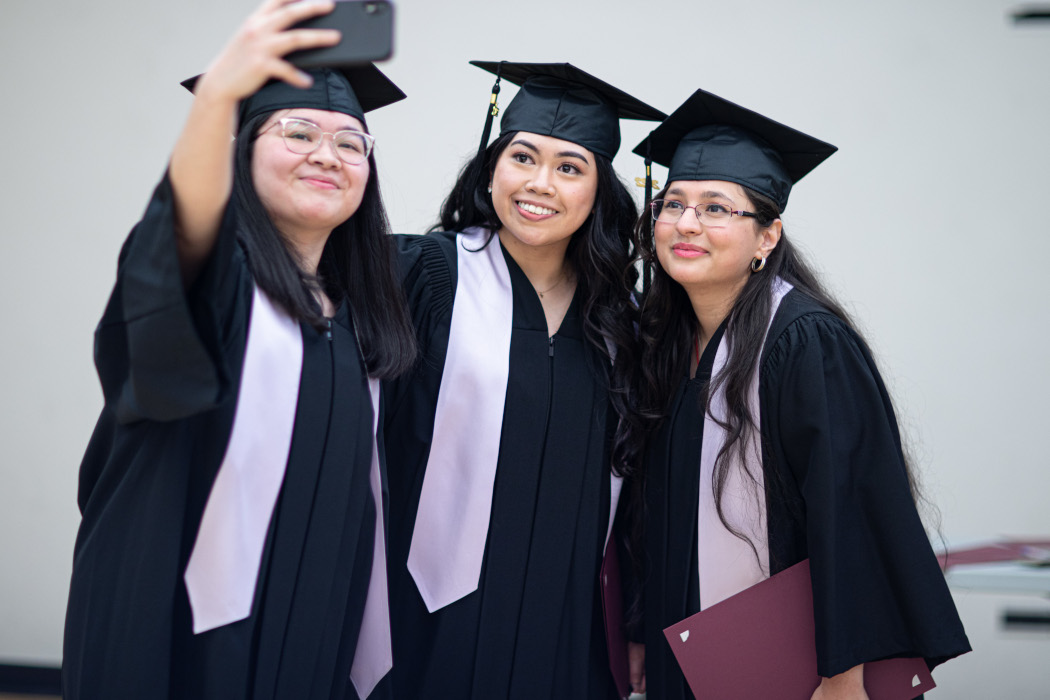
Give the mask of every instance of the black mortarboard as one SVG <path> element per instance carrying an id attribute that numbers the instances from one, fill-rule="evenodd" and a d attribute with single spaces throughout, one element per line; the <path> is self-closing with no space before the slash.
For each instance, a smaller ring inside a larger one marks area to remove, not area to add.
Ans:
<path id="1" fill-rule="evenodd" d="M 471 64 L 497 75 L 497 83 L 494 89 L 493 103 L 498 92 L 498 82 L 502 78 L 522 87 L 506 109 L 501 122 L 501 133 L 524 131 L 550 136 L 575 143 L 612 160 L 620 145 L 619 118 L 658 121 L 664 119 L 665 114 L 601 80 L 567 63 L 521 63 L 470 61 Z M 492 117 L 496 113 L 494 108 L 489 113 L 481 145 L 482 150 L 486 147 Z"/>
<path id="2" fill-rule="evenodd" d="M 347 114 L 363 121 L 365 113 L 404 99 L 406 95 L 376 67 L 372 63 L 335 69 L 327 68 L 302 69 L 313 77 L 313 83 L 309 88 L 301 89 L 279 80 L 271 80 L 251 96 L 241 101 L 238 124 L 242 127 L 249 119 L 263 113 L 285 108 L 311 108 Z M 192 92 L 197 81 L 201 76 L 197 75 L 180 83 Z"/>
<path id="3" fill-rule="evenodd" d="M 836 151 L 836 147 L 703 90 L 698 90 L 632 151 L 670 168 L 666 182 L 685 180 L 722 180 L 744 185 L 773 199 L 781 210 L 785 209 L 792 185 Z"/>

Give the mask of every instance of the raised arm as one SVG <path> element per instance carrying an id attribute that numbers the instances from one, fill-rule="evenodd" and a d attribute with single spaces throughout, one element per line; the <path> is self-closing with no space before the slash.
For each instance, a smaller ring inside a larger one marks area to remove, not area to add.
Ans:
<path id="1" fill-rule="evenodd" d="M 272 79 L 278 79 L 298 87 L 308 87 L 312 79 L 282 57 L 296 50 L 332 45 L 339 41 L 339 31 L 288 29 L 302 20 L 330 12 L 334 7 L 332 1 L 266 0 L 244 23 L 196 84 L 194 102 L 172 153 L 169 174 L 175 201 L 177 250 L 184 281 L 188 285 L 195 280 L 214 246 L 225 207 L 232 191 L 234 145 L 231 135 L 236 133 L 238 103 Z"/>

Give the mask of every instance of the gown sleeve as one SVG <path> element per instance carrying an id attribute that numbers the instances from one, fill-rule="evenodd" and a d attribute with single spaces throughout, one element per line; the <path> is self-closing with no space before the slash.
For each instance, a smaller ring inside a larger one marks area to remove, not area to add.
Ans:
<path id="1" fill-rule="evenodd" d="M 777 339 L 763 365 L 761 384 L 770 390 L 764 397 L 764 427 L 780 476 L 793 483 L 802 502 L 804 532 L 800 534 L 810 559 L 814 601 L 818 673 L 829 678 L 860 663 L 895 657 L 924 657 L 931 667 L 969 650 L 969 644 L 913 501 L 895 416 L 885 387 L 864 342 L 844 323 L 829 313 L 812 313 L 795 320 Z"/>
<path id="2" fill-rule="evenodd" d="M 230 376 L 221 359 L 240 276 L 231 269 L 235 253 L 242 255 L 236 243 L 233 207 L 228 204 L 213 253 L 192 289 L 185 289 L 175 248 L 174 201 L 170 183 L 166 175 L 156 188 L 141 221 L 133 228 L 120 253 L 116 283 L 95 334 L 94 358 L 107 406 L 117 424 L 126 424 L 141 420 L 170 421 L 184 418 L 216 406 L 230 385 Z"/>
<path id="3" fill-rule="evenodd" d="M 437 233 L 425 235 L 401 234 L 394 236 L 401 280 L 419 346 L 419 360 L 415 371 L 406 373 L 399 378 L 384 383 L 384 403 L 387 407 L 387 417 L 394 417 L 408 393 L 408 389 L 425 377 L 436 375 L 439 381 L 447 347 L 456 284 L 455 249 L 454 234 Z M 436 403 L 436 392 L 433 398 Z"/>

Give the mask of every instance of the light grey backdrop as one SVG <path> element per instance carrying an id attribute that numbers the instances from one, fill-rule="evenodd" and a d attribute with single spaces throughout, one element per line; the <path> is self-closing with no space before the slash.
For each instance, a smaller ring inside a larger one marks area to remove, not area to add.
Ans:
<path id="1" fill-rule="evenodd" d="M 1050 483 L 1043 444 L 1049 420 L 1044 264 L 1050 257 L 1045 219 L 1050 145 L 1046 114 L 1050 113 L 1050 25 L 1017 29 L 1007 19 L 1013 3 L 996 0 L 778 1 L 731 2 L 604 0 L 534 0 L 528 4 L 483 0 L 406 0 L 398 5 L 397 57 L 383 67 L 410 99 L 370 116 L 388 209 L 399 232 L 427 228 L 463 160 L 476 147 L 492 77 L 467 65 L 469 58 L 573 62 L 668 112 L 701 86 L 836 144 L 842 150 L 797 186 L 785 218 L 788 232 L 807 249 L 871 337 L 949 539 L 1050 532 L 1046 501 Z M 0 187 L 0 259 L 5 341 L 0 347 L 0 392 L 4 396 L 0 472 L 0 663 L 59 663 L 62 621 L 76 525 L 77 466 L 102 400 L 91 362 L 92 331 L 111 287 L 118 249 L 161 173 L 190 101 L 177 82 L 204 69 L 256 0 L 100 0 L 96 2 L 5 0 L 0 8 L 0 82 L 4 87 Z M 1050 635 L 1003 633 L 995 625 L 1003 604 L 1046 610 L 1046 600 L 970 594 L 957 595 L 978 653 L 944 667 L 936 697 L 1038 697 Z M 615 164 L 627 180 L 643 174 L 640 160 L 628 153 L 647 128 L 626 122 L 623 149 Z"/>

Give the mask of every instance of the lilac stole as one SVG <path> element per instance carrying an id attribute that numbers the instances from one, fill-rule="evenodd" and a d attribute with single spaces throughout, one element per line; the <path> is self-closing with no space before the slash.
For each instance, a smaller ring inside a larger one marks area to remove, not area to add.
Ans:
<path id="1" fill-rule="evenodd" d="M 245 356 L 232 431 L 223 460 L 211 489 L 184 576 L 191 607 L 195 635 L 249 617 L 267 531 L 284 476 L 291 443 L 298 398 L 303 352 L 299 324 L 279 310 L 260 289 L 254 287 Z"/>
<path id="2" fill-rule="evenodd" d="M 748 537 L 758 553 L 757 559 L 749 543 L 741 539 L 728 530 L 719 518 L 715 505 L 713 474 L 716 459 L 726 440 L 726 432 L 712 416 L 722 419 L 726 414 L 725 392 L 722 386 L 710 396 L 709 412 L 705 414 L 701 455 L 697 537 L 700 598 L 700 606 L 703 610 L 769 577 L 768 537 L 760 431 L 759 368 L 757 360 L 748 391 L 749 406 L 756 428 L 747 446 L 745 464 L 735 451 L 730 455 L 729 469 L 722 498 L 724 514 L 730 524 Z M 766 334 L 783 298 L 793 286 L 777 277 L 773 287 L 770 317 L 766 329 Z M 722 339 L 717 350 L 711 374 L 712 383 L 724 368 L 728 359 L 727 334 Z"/>
<path id="3" fill-rule="evenodd" d="M 387 581 L 386 548 L 381 477 L 376 436 L 378 427 L 380 399 L 380 381 L 370 377 L 368 381 L 373 412 L 373 433 L 370 481 L 376 513 L 373 559 L 367 596 L 350 676 L 360 698 L 367 698 L 374 688 L 392 667 L 392 648 Z"/>
<path id="4" fill-rule="evenodd" d="M 190 603 L 195 635 L 247 618 L 251 612 L 266 535 L 287 467 L 299 393 L 303 355 L 302 337 L 298 322 L 285 315 L 258 287 L 254 287 L 245 356 L 233 425 L 226 452 L 210 492 L 184 576 Z M 351 677 L 363 698 L 390 668 L 390 633 L 385 562 L 385 542 L 379 464 L 374 435 L 379 408 L 378 381 L 369 379 L 373 416 L 373 444 L 370 479 L 377 512 L 375 554 L 359 640 Z"/>
<path id="5" fill-rule="evenodd" d="M 458 275 L 447 353 L 436 406 L 434 431 L 407 562 L 408 568 L 430 613 L 477 590 L 488 532 L 509 373 L 509 359 L 513 312 L 513 294 L 510 274 L 497 236 L 483 248 L 490 230 L 473 226 L 456 237 Z M 620 490 L 620 478 L 612 475 L 612 500 L 606 542 L 611 529 Z"/>

